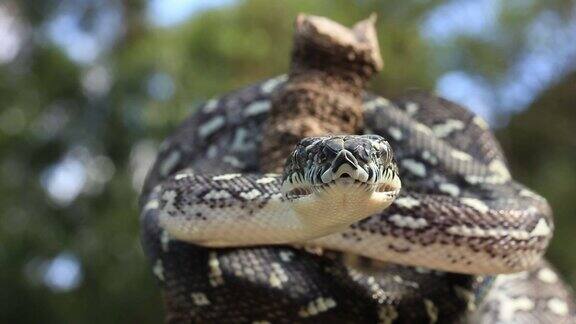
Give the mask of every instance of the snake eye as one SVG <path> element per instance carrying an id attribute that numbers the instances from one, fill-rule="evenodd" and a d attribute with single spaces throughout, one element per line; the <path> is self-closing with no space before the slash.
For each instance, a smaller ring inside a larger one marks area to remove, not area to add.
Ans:
<path id="1" fill-rule="evenodd" d="M 393 157 L 393 154 L 391 149 L 389 145 L 386 141 L 379 142 L 379 146 L 377 150 L 378 154 L 378 156 L 382 161 L 383 163 L 387 164 L 391 162 Z"/>

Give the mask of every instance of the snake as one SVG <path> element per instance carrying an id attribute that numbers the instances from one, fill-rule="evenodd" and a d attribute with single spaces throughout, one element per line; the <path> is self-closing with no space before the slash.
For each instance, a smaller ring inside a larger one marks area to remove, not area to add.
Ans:
<path id="1" fill-rule="evenodd" d="M 385 136 L 390 144 L 382 146 L 396 157 L 398 172 L 382 178 L 386 188 L 402 178 L 402 189 L 386 209 L 375 214 L 365 208 L 370 217 L 345 221 L 353 224 L 341 232 L 317 238 L 322 233 L 311 227 L 307 238 L 277 232 L 266 220 L 274 221 L 291 200 L 282 191 L 298 196 L 317 190 L 315 186 L 335 159 L 319 163 L 320 156 L 295 151 L 288 161 L 306 158 L 308 169 L 299 169 L 293 162 L 287 164 L 285 174 L 259 174 L 255 152 L 261 140 L 261 127 L 270 106 L 270 93 L 287 79 L 283 75 L 208 102 L 161 145 L 158 159 L 148 177 L 142 206 L 143 244 L 164 291 L 173 321 L 286 323 L 331 320 L 338 322 L 449 322 L 477 317 L 482 323 L 509 322 L 529 323 L 540 322 L 573 323 L 575 318 L 573 298 L 552 266 L 539 258 L 552 236 L 553 223 L 550 210 L 544 198 L 511 179 L 500 149 L 483 120 L 454 103 L 428 94 L 413 94 L 396 102 L 370 94 L 364 98 L 365 132 Z M 389 277 L 369 269 L 367 274 L 349 269 L 338 260 L 314 251 L 314 247 L 342 250 L 369 258 L 393 263 L 382 265 Z M 304 243 L 310 239 L 311 250 L 283 246 L 260 246 L 229 249 L 214 247 L 271 244 Z M 316 219 L 335 209 L 303 211 L 305 215 Z M 319 149 L 331 145 L 325 141 L 339 137 L 306 139 L 317 143 Z M 305 152 L 310 143 L 305 142 L 298 149 Z M 353 155 L 353 164 L 358 167 L 359 156 Z M 353 178 L 350 164 L 346 163 L 347 173 Z M 323 203 L 328 205 L 336 203 L 328 197 Z M 372 148 L 370 136 L 363 145 Z M 400 299 L 403 294 L 412 295 L 405 301 Z M 329 178 L 345 171 L 337 169 Z M 281 186 L 288 178 L 294 182 Z M 334 282 L 344 278 L 350 283 Z M 386 170 L 395 170 L 393 162 Z M 307 182 L 307 187 L 293 184 Z M 323 274 L 332 278 L 319 280 Z M 243 227 L 252 221 L 254 227 Z M 449 289 L 437 289 L 445 284 Z"/>
<path id="2" fill-rule="evenodd" d="M 163 291 L 168 323 L 303 323 L 322 322 L 345 323 L 575 323 L 576 313 L 573 297 L 553 267 L 541 258 L 553 234 L 552 211 L 544 198 L 512 179 L 503 153 L 485 121 L 456 104 L 434 95 L 417 91 L 395 101 L 368 93 L 362 98 L 363 134 L 327 135 L 303 138 L 286 158 L 282 174 L 262 172 L 258 149 L 266 140 L 263 129 L 272 105 L 273 92 L 286 84 L 287 76 L 279 76 L 208 101 L 160 146 L 158 157 L 148 176 L 141 197 L 142 244 Z"/>

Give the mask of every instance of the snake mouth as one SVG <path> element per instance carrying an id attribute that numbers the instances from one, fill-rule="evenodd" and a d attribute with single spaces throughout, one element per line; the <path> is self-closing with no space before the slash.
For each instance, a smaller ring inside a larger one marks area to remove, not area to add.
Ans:
<path id="1" fill-rule="evenodd" d="M 392 197 L 397 195 L 400 189 L 400 182 L 399 177 L 395 176 L 378 183 L 370 183 L 354 179 L 348 176 L 344 176 L 337 179 L 324 183 L 314 185 L 310 184 L 296 187 L 286 192 L 285 196 L 290 199 L 297 199 L 307 197 L 316 194 L 321 194 L 334 188 L 339 186 L 343 186 L 350 190 L 362 190 L 367 192 L 367 194 L 372 193 L 377 193 Z"/>

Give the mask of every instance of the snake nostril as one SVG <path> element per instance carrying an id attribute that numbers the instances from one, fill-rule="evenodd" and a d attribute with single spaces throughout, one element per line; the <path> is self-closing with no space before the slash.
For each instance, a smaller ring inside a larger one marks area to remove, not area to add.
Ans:
<path id="1" fill-rule="evenodd" d="M 350 178 L 351 177 L 348 173 L 344 173 L 339 177 L 344 178 Z"/>

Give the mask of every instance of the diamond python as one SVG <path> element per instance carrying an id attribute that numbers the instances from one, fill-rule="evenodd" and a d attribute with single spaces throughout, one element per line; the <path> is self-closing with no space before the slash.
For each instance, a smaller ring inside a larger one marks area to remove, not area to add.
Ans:
<path id="1" fill-rule="evenodd" d="M 141 220 L 143 245 L 163 289 L 169 322 L 210 322 L 285 323 L 326 321 L 349 323 L 433 322 L 532 323 L 537 322 L 574 323 L 575 311 L 571 296 L 551 266 L 540 259 L 552 235 L 553 225 L 550 210 L 545 200 L 511 178 L 499 146 L 482 120 L 457 105 L 432 95 L 413 93 L 395 102 L 372 95 L 364 97 L 365 133 L 381 135 L 389 141 L 397 161 L 403 190 L 389 207 L 336 233 L 309 241 L 275 236 L 275 224 L 257 222 L 267 205 L 285 199 L 281 194 L 282 177 L 275 174 L 260 174 L 256 151 L 263 140 L 261 128 L 270 107 L 270 93 L 287 79 L 283 75 L 207 102 L 161 145 L 160 152 L 143 191 Z M 233 248 L 208 248 L 200 245 L 250 245 L 252 243 L 297 243 L 306 246 L 302 249 L 286 245 Z M 330 249 L 348 251 L 365 257 L 352 265 Z M 201 237 L 198 229 L 208 231 L 211 237 Z M 253 222 L 254 228 L 244 228 L 242 222 Z"/>

